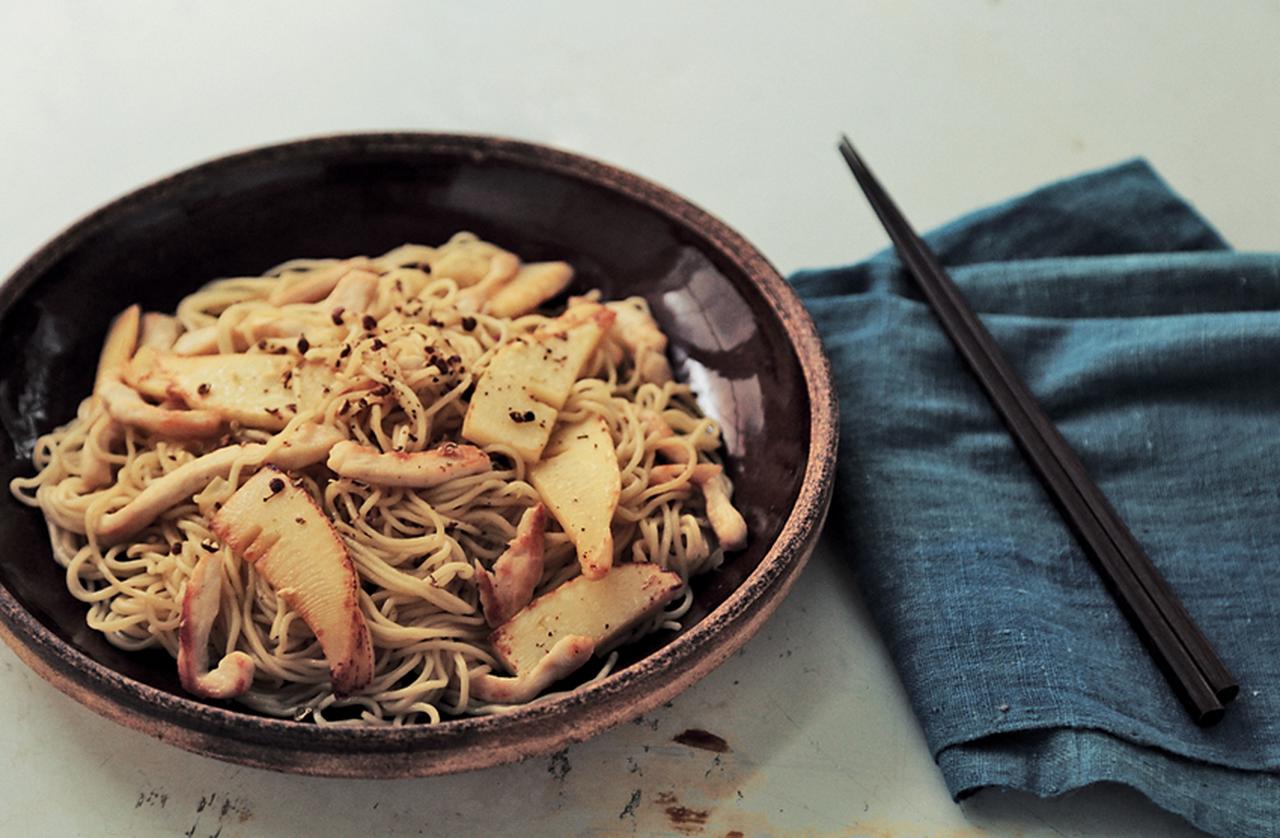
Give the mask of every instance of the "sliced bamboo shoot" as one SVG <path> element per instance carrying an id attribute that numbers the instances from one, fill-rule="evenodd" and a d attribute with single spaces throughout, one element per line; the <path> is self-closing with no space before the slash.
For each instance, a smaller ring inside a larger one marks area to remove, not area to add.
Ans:
<path id="1" fill-rule="evenodd" d="M 462 436 L 479 445 L 505 444 L 511 446 L 526 461 L 532 463 L 540 459 L 552 432 L 556 417 L 590 357 L 613 321 L 613 315 L 598 305 L 590 311 L 576 309 L 538 330 L 531 336 L 512 342 L 498 351 L 481 377 L 465 418 Z"/>
<path id="2" fill-rule="evenodd" d="M 336 693 L 349 694 L 365 687 L 373 676 L 373 653 L 369 630 L 359 606 L 359 580 L 345 546 L 322 511 L 304 490 L 295 486 L 282 471 L 268 466 L 249 479 L 214 516 L 211 527 L 223 542 L 253 566 L 285 603 L 299 614 L 315 634 L 329 663 L 332 685 Z"/>
<path id="3" fill-rule="evenodd" d="M 677 595 L 683 584 L 678 575 L 652 564 L 624 564 L 615 567 L 601 580 L 577 577 L 542 595 L 491 634 L 490 639 L 497 655 L 509 671 L 519 676 L 532 671 L 562 639 L 576 636 L 590 639 L 596 648 L 606 648 L 644 620 L 650 618 Z"/>
<path id="4" fill-rule="evenodd" d="M 614 321 L 614 315 L 602 307 L 578 317 L 563 316 L 536 331 L 530 343 L 516 343 L 511 346 L 529 357 L 521 359 L 522 367 L 528 371 L 528 385 L 534 396 L 560 410 L 594 351 Z"/>
<path id="5" fill-rule="evenodd" d="M 501 368 L 495 370 L 491 367 L 480 379 L 464 419 L 462 437 L 480 446 L 499 444 L 510 446 L 525 462 L 537 462 L 551 434 L 557 414 L 556 409 L 535 399 L 526 384 L 526 378 L 514 370 Z"/>
<path id="6" fill-rule="evenodd" d="M 558 428 L 547 449 L 555 454 L 533 465 L 529 472 L 529 480 L 576 548 L 583 575 L 597 580 L 607 573 L 612 562 L 613 546 L 611 524 L 620 494 L 620 473 L 612 437 L 606 422 L 602 417 L 593 415 L 584 421 Z"/>
<path id="7" fill-rule="evenodd" d="M 154 399 L 176 398 L 193 409 L 212 411 L 243 426 L 271 430 L 281 430 L 297 412 L 318 406 L 324 395 L 325 382 L 331 383 L 332 372 L 322 363 L 305 361 L 293 356 L 258 354 L 229 354 L 188 356 L 150 351 L 144 348 L 136 356 L 126 372 L 126 380 L 141 393 Z"/>

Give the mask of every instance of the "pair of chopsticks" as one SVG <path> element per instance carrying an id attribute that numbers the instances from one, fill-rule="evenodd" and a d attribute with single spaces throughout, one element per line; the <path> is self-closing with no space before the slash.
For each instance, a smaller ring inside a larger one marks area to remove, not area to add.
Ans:
<path id="1" fill-rule="evenodd" d="M 943 328 L 983 388 L 1073 531 L 1197 724 L 1209 726 L 1222 718 L 1225 704 L 1237 695 L 1238 685 L 1175 594 L 1085 470 L 1084 466 L 1005 358 L 1000 349 L 933 254 L 915 232 L 847 139 L 843 135 L 838 148 L 893 242 L 896 251 L 916 281 Z"/>

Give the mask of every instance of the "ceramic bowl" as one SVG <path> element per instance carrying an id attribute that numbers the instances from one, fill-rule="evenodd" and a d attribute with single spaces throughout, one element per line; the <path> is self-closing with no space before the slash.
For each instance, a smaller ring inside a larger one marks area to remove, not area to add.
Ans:
<path id="1" fill-rule="evenodd" d="M 650 181 L 604 164 L 551 148 L 496 138 L 411 133 L 334 136 L 285 144 L 227 156 L 145 186 L 80 220 L 29 259 L 0 288 L 0 483 L 32 471 L 28 457 L 35 436 L 69 419 L 88 389 L 109 318 L 131 301 L 161 312 L 211 278 L 259 272 L 290 257 L 375 254 L 407 241 L 438 242 L 459 229 L 468 229 L 529 259 L 566 259 L 576 266 L 578 288 L 600 287 L 608 298 L 643 294 L 669 337 L 676 374 L 691 383 L 705 409 L 722 423 L 736 503 L 750 526 L 750 543 L 718 572 L 695 580 L 696 604 L 680 634 L 657 635 L 625 652 L 619 669 L 603 680 L 503 715 L 454 719 L 433 726 L 328 728 L 259 716 L 238 706 L 198 701 L 179 688 L 174 663 L 164 652 L 124 653 L 85 626 L 85 608 L 67 593 L 40 514 L 0 495 L 0 634 L 22 659 L 55 686 L 104 716 L 194 752 L 253 766 L 312 774 L 359 777 L 403 777 L 475 769 L 552 751 L 658 706 L 700 678 L 742 645 L 778 605 L 811 553 L 829 504 L 836 445 L 836 407 L 827 363 L 812 322 L 787 284 L 754 247 L 717 219 Z"/>

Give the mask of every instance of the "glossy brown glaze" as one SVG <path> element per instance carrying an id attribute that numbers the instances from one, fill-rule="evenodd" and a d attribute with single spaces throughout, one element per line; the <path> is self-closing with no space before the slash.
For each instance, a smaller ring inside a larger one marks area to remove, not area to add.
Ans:
<path id="1" fill-rule="evenodd" d="M 173 661 L 162 653 L 126 654 L 85 627 L 83 606 L 67 594 L 39 513 L 0 497 L 0 634 L 25 662 L 60 689 L 103 715 L 192 751 L 253 766 L 320 775 L 378 777 L 426 775 L 480 768 L 555 750 L 655 707 L 710 671 L 756 631 L 785 595 L 813 548 L 830 499 L 836 442 L 836 409 L 829 370 L 813 325 L 793 292 L 757 250 L 719 221 L 663 188 L 610 166 L 550 148 L 495 138 L 422 134 L 329 136 L 220 158 L 142 188 L 80 221 L 35 254 L 0 290 L 0 482 L 31 471 L 28 455 L 35 436 L 68 419 L 90 388 L 95 356 L 112 315 L 132 301 L 162 312 L 212 277 L 259 272 L 289 257 L 375 254 L 407 241 L 435 242 L 462 228 L 496 241 L 529 259 L 568 259 L 578 270 L 574 291 L 599 286 L 609 298 L 643 294 L 669 337 L 677 375 L 691 383 L 705 409 L 722 423 L 738 505 L 751 528 L 750 543 L 719 572 L 695 581 L 696 604 L 680 636 L 659 635 L 627 651 L 619 670 L 604 680 L 509 714 L 404 728 L 326 728 L 263 717 L 233 706 L 200 702 L 180 691 Z"/>

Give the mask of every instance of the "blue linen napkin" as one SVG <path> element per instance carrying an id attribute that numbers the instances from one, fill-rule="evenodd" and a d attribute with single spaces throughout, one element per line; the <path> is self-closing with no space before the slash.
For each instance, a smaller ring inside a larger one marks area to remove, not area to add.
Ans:
<path id="1" fill-rule="evenodd" d="M 1054 796 L 1100 780 L 1128 784 L 1210 833 L 1271 835 L 1280 831 L 1280 254 L 1237 254 L 1141 160 L 1061 182 L 960 219 L 925 237 L 1011 360 L 1242 684 L 1220 725 L 1204 730 L 1193 725 L 892 253 L 883 252 L 856 266 L 797 273 L 792 279 L 820 327 L 837 377 L 842 415 L 838 485 L 832 517 L 948 786 L 956 800 L 992 786 Z"/>

